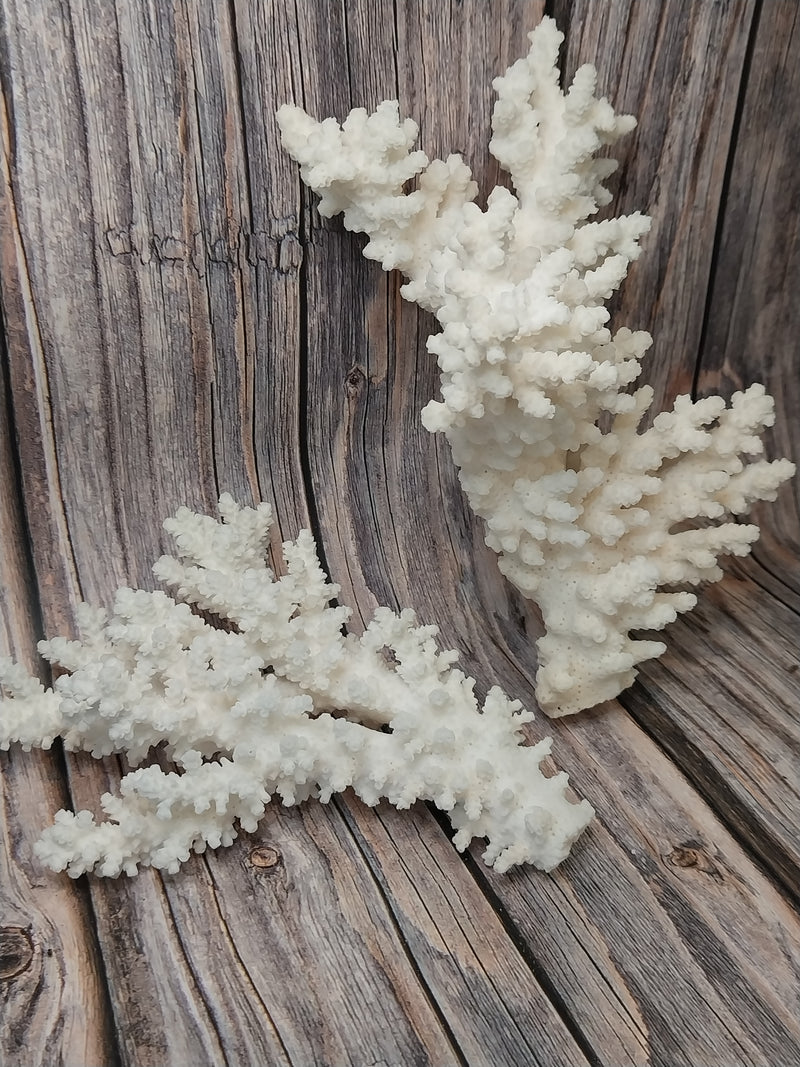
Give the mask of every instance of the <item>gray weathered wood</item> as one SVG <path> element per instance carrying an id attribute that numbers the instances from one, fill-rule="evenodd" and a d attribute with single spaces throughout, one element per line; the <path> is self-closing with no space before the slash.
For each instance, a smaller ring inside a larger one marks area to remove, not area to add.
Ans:
<path id="1" fill-rule="evenodd" d="M 543 882 L 523 872 L 506 880 L 489 874 L 487 880 L 545 971 L 555 976 L 564 1002 L 603 1063 L 709 1064 L 716 1063 L 791 1063 L 799 1048 L 798 915 L 719 823 L 718 816 L 698 799 L 686 778 L 654 745 L 644 745 L 636 725 L 620 708 L 612 707 L 567 725 L 560 738 L 564 764 L 577 769 L 572 776 L 576 790 L 594 798 L 600 818 L 585 841 L 551 879 Z"/>
<path id="2" fill-rule="evenodd" d="M 219 491 L 276 504 L 278 542 L 310 524 L 358 629 L 377 603 L 413 607 L 437 624 L 482 688 L 497 681 L 532 706 L 537 612 L 504 583 L 462 498 L 447 447 L 420 427 L 419 410 L 437 391 L 436 369 L 423 344 L 435 322 L 399 299 L 399 282 L 359 256 L 362 240 L 321 219 L 279 142 L 273 109 L 291 99 L 322 116 L 397 95 L 430 155 L 462 151 L 485 193 L 499 177 L 487 150 L 491 78 L 521 53 L 545 5 L 538 0 L 390 3 L 161 0 L 151 5 L 5 0 L 0 6 L 5 176 L 0 205 L 0 280 L 15 440 L 6 427 L 2 501 L 4 625 L 15 652 L 29 656 L 41 613 L 46 633 L 68 632 L 79 597 L 106 603 L 120 581 L 152 587 L 149 565 L 165 545 L 159 522 L 180 503 L 209 511 Z M 172 875 L 74 885 L 34 867 L 29 844 L 65 798 L 87 808 L 119 778 L 118 762 L 27 756 L 5 758 L 6 844 L 2 883 L 12 950 L 31 923 L 32 964 L 7 979 L 0 1048 L 16 1064 L 22 1047 L 65 1062 L 564 1064 L 788 1063 L 800 1057 L 800 921 L 787 900 L 797 888 L 797 658 L 796 501 L 788 490 L 758 514 L 767 534 L 757 552 L 670 632 L 668 656 L 648 668 L 622 703 L 553 725 L 557 760 L 598 809 L 598 820 L 557 875 L 486 873 L 474 851 L 461 860 L 428 808 L 369 810 L 347 795 L 325 808 L 268 812 L 258 831 Z M 727 391 L 760 376 L 779 396 L 779 424 L 770 448 L 800 455 L 793 283 L 799 260 L 789 221 L 797 195 L 797 21 L 794 0 L 640 4 L 551 3 L 567 35 L 564 69 L 592 60 L 612 101 L 639 116 L 639 131 L 620 146 L 619 208 L 650 210 L 655 226 L 615 308 L 620 322 L 651 330 L 657 340 L 645 372 L 662 403 L 692 387 Z M 81 1033 L 79 1011 L 97 1022 Z"/>
<path id="3" fill-rule="evenodd" d="M 705 593 L 698 609 L 671 627 L 669 653 L 660 661 L 645 665 L 642 683 L 621 698 L 684 769 L 798 900 L 800 896 L 800 673 L 800 512 L 795 478 L 772 504 L 759 505 L 754 513 L 763 533 L 750 558 L 734 567 L 735 575 Z M 732 392 L 757 379 L 776 398 L 776 425 L 765 435 L 768 455 L 800 455 L 800 370 L 796 312 L 788 307 L 787 295 L 800 283 L 800 243 L 797 238 L 800 179 L 795 149 L 800 140 L 800 16 L 795 3 L 764 3 L 754 28 L 745 92 L 737 122 L 714 261 L 708 282 L 706 325 L 697 343 L 696 379 L 699 392 Z"/>
<path id="4" fill-rule="evenodd" d="M 69 801 L 58 751 L 23 753 L 16 749 L 0 756 L 0 795 L 2 799 L 2 826 L 0 830 L 0 992 L 3 1058 L 10 1062 L 46 1063 L 51 1049 L 57 1049 L 64 1063 L 113 1063 L 115 1044 L 102 972 L 102 962 L 86 888 L 63 879 L 54 882 L 45 876 L 31 849 L 38 834 L 32 814 L 64 806 Z M 33 671 L 37 670 L 35 646 L 41 623 L 29 557 L 14 454 L 13 425 L 5 361 L 0 368 L 0 500 L 0 655 L 10 655 Z"/>

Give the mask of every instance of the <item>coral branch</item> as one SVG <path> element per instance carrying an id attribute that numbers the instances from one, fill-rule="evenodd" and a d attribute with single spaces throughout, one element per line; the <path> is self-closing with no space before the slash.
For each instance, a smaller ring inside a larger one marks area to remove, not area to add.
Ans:
<path id="1" fill-rule="evenodd" d="M 513 179 L 517 195 L 497 186 L 481 211 L 469 170 L 458 156 L 432 161 L 412 148 L 418 131 L 412 121 L 400 121 L 397 102 L 382 103 L 374 114 L 353 110 L 340 127 L 332 118 L 318 124 L 298 108 L 284 106 L 277 112 L 284 145 L 300 164 L 302 177 L 319 195 L 322 215 L 343 212 L 345 225 L 370 236 L 364 254 L 406 274 L 403 295 L 435 313 L 443 330 L 427 342 L 441 369 L 441 401 L 430 401 L 421 415 L 427 429 L 446 433 L 469 504 L 485 522 L 487 544 L 499 554 L 501 571 L 525 594 L 539 601 L 547 632 L 539 643 L 538 703 L 552 716 L 574 712 L 617 694 L 634 680 L 637 664 L 664 651 L 663 643 L 629 638 L 630 629 L 659 629 L 695 604 L 695 596 L 660 588 L 719 579 L 718 556 L 746 553 L 759 530 L 731 523 L 685 532 L 675 526 L 745 513 L 755 500 L 774 500 L 778 486 L 795 472 L 788 460 L 748 462 L 761 451 L 760 433 L 774 421 L 772 400 L 758 384 L 734 396 L 729 409 L 719 396 L 694 402 L 683 395 L 644 432 L 638 428 L 653 399 L 648 386 L 629 394 L 651 340 L 648 334 L 621 328 L 611 334 L 605 303 L 622 282 L 650 221 L 640 214 L 589 222 L 612 198 L 603 183 L 617 165 L 594 154 L 632 129 L 636 121 L 595 96 L 595 70 L 582 66 L 566 94 L 560 90 L 557 57 L 562 36 L 547 17 L 532 34 L 530 52 L 493 83 L 497 93 L 490 150 Z M 417 189 L 405 193 L 403 185 L 416 176 Z M 610 429 L 598 427 L 601 416 L 611 419 Z"/>
<path id="2" fill-rule="evenodd" d="M 104 795 L 101 803 L 108 820 L 97 823 L 89 812 L 60 812 L 36 849 L 45 864 L 76 876 L 92 870 L 101 875 L 134 874 L 141 864 L 174 871 L 190 854 L 233 842 L 238 829 L 254 830 L 273 794 L 290 805 L 314 797 L 324 801 L 350 786 L 369 805 L 384 797 L 400 808 L 424 798 L 448 812 L 461 850 L 476 836 L 489 839 L 484 859 L 501 871 L 526 861 L 548 871 L 562 860 L 593 814 L 590 804 L 566 799 L 567 775 L 543 776 L 539 765 L 550 750 L 549 739 L 529 748 L 521 744 L 521 726 L 533 717 L 494 687 L 480 707 L 473 693 L 474 682 L 452 666 L 458 654 L 436 649 L 436 627 L 417 626 L 413 612 L 378 609 L 361 637 L 341 632 L 350 611 L 329 605 L 339 590 L 325 579 L 309 532 L 282 546 L 287 573 L 277 579 L 263 558 L 272 515 L 268 505 L 243 509 L 225 495 L 219 505 L 222 522 L 181 509 L 165 525 L 177 543 L 177 557 L 163 556 L 154 569 L 184 603 L 159 592 L 119 589 L 110 618 L 84 605 L 79 613 L 80 641 L 57 638 L 39 645 L 43 656 L 71 670 L 48 691 L 11 661 L 0 662 L 0 685 L 7 691 L 0 718 L 0 748 L 15 741 L 47 747 L 59 733 L 68 749 L 84 749 L 98 757 L 123 750 L 135 766 L 160 744 L 179 769 L 168 774 L 155 765 L 133 771 L 122 779 L 119 796 Z M 190 603 L 234 625 L 233 633 L 219 629 L 192 612 Z"/>

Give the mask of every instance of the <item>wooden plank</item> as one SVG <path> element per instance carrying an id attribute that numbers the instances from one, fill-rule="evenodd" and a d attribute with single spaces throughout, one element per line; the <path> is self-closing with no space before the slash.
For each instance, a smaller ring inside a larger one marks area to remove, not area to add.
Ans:
<path id="1" fill-rule="evenodd" d="M 271 994 L 271 1013 L 295 1063 L 368 1063 L 383 1056 L 388 1063 L 424 1063 L 517 1064 L 522 1054 L 529 1064 L 588 1063 L 579 1045 L 569 1037 L 556 1011 L 445 837 L 437 832 L 422 842 L 411 818 L 391 841 L 381 834 L 381 822 L 373 811 L 351 800 L 348 809 L 356 811 L 356 841 L 318 804 L 303 808 L 301 833 L 288 813 L 277 810 L 265 826 L 251 859 L 248 881 L 253 888 L 251 905 L 281 922 L 287 933 L 268 954 L 252 937 L 252 918 L 233 909 L 227 887 L 242 874 L 226 866 L 214 875 L 222 916 L 235 938 L 249 975 Z M 327 983 L 318 982 L 301 994 L 293 975 L 306 973 L 309 964 L 328 972 Z M 404 1006 L 416 1029 L 416 1042 L 409 1041 L 390 1015 L 396 1002 Z M 311 865 L 298 846 L 306 832 L 319 849 L 321 862 Z M 311 1020 L 331 1018 L 321 1055 Z M 420 1010 L 415 972 L 429 992 L 431 1007 Z M 404 945 L 415 970 L 399 965 L 398 944 Z M 362 939 L 369 952 L 369 969 L 364 965 Z M 330 929 L 332 915 L 338 918 L 336 935 Z M 352 927 L 348 938 L 341 936 L 345 923 Z M 375 894 L 375 871 L 381 896 Z M 380 989 L 374 971 L 383 977 Z M 453 1047 L 441 1039 L 446 1032 Z"/>
<path id="2" fill-rule="evenodd" d="M 690 618 L 671 627 L 667 654 L 645 670 L 639 683 L 620 699 L 684 770 L 737 834 L 781 881 L 796 900 L 800 883 L 800 844 L 796 830 L 800 821 L 800 724 L 796 715 L 800 702 L 800 622 L 797 615 L 747 577 L 739 579 L 729 576 L 719 588 L 708 589 Z"/>
<path id="3" fill-rule="evenodd" d="M 68 797 L 60 752 L 23 754 L 17 750 L 0 755 L 0 792 L 3 816 L 0 825 L 0 959 L 0 1060 L 5 1063 L 45 1063 L 55 1047 L 67 1063 L 112 1063 L 116 1053 L 108 1010 L 108 995 L 86 887 L 61 879 L 55 885 L 42 876 L 41 866 L 31 850 L 37 834 L 30 812 L 65 806 Z M 36 593 L 26 544 L 27 534 L 13 452 L 13 430 L 5 350 L 0 365 L 0 545 L 0 655 L 11 655 L 30 670 L 37 670 L 35 646 L 40 635 Z"/>
<path id="4" fill-rule="evenodd" d="M 361 847 L 376 873 L 405 941 L 451 1029 L 465 1062 L 472 1064 L 558 1064 L 569 1054 L 569 1063 L 584 1063 L 592 1053 L 579 1030 L 571 1027 L 581 1046 L 567 1042 L 559 1014 L 547 998 L 552 992 L 548 978 L 532 965 L 524 952 L 510 950 L 508 933 L 475 881 L 468 876 L 461 859 L 442 833 L 436 833 L 427 807 L 417 804 L 412 812 L 400 812 L 383 803 L 376 813 L 354 799 L 348 805 Z"/>
<path id="5" fill-rule="evenodd" d="M 738 129 L 709 299 L 708 326 L 700 353 L 698 387 L 701 394 L 719 388 L 732 391 L 753 378 L 763 382 L 776 399 L 776 424 L 766 437 L 769 455 L 800 456 L 800 359 L 798 355 L 796 314 L 791 295 L 800 283 L 800 244 L 797 221 L 800 199 L 800 183 L 796 147 L 800 138 L 800 114 L 797 103 L 800 92 L 800 12 L 792 0 L 779 0 L 762 6 Z M 760 505 L 756 517 L 763 534 L 752 555 L 757 567 L 747 570 L 753 579 L 800 614 L 800 503 L 796 479 L 782 490 L 778 505 Z"/>
<path id="6" fill-rule="evenodd" d="M 705 592 L 697 609 L 668 630 L 669 650 L 661 662 L 646 664 L 640 684 L 622 700 L 690 774 L 736 830 L 796 896 L 800 885 L 799 790 L 800 728 L 796 712 L 800 702 L 800 531 L 797 480 L 782 488 L 777 503 L 761 505 L 754 511 L 763 533 L 752 554 L 721 585 Z M 779 2 L 761 7 L 729 170 L 729 182 L 718 231 L 705 328 L 700 349 L 698 387 L 700 394 L 721 390 L 727 394 L 758 379 L 776 399 L 776 426 L 765 435 L 768 455 L 800 456 L 800 376 L 796 338 L 797 316 L 789 297 L 800 281 L 800 246 L 796 221 L 800 190 L 795 146 L 800 142 L 800 124 L 795 103 L 800 92 L 800 23 L 796 4 Z"/>
<path id="7" fill-rule="evenodd" d="M 800 393 L 796 320 L 789 296 L 796 288 L 800 274 L 800 245 L 797 222 L 800 187 L 797 162 L 800 116 L 796 105 L 800 88 L 800 11 L 790 0 L 763 4 L 754 40 L 746 94 L 743 98 L 718 242 L 716 263 L 708 298 L 708 323 L 700 353 L 698 387 L 702 395 L 719 388 L 732 391 L 754 378 L 764 383 L 777 402 L 777 420 L 767 435 L 767 450 L 771 456 L 798 456 Z M 797 479 L 783 490 L 778 505 L 762 505 L 757 518 L 763 521 L 763 534 L 752 555 L 764 570 L 753 572 L 757 581 L 766 583 L 770 575 L 785 588 L 767 587 L 800 611 L 800 528 Z"/>
<path id="8" fill-rule="evenodd" d="M 8 109 L 12 118 L 14 181 L 9 204 L 17 228 L 5 231 L 4 309 L 9 325 L 12 384 L 19 424 L 35 431 L 20 438 L 20 460 L 45 629 L 48 633 L 68 631 L 73 605 L 80 594 L 103 603 L 126 573 L 135 582 L 149 579 L 145 561 L 158 543 L 158 518 L 181 467 L 193 500 L 202 500 L 203 481 L 192 468 L 194 423 L 184 404 L 175 412 L 169 405 L 186 399 L 185 388 L 169 380 L 169 362 L 148 381 L 143 352 L 162 350 L 174 316 L 173 344 L 165 349 L 178 354 L 186 340 L 186 317 L 169 297 L 175 259 L 156 258 L 144 247 L 122 255 L 112 236 L 124 230 L 113 211 L 130 211 L 135 194 L 120 192 L 128 162 L 122 70 L 113 23 L 82 21 L 80 8 L 66 13 L 59 5 L 4 6 Z M 123 1062 L 162 1063 L 167 1049 L 180 1061 L 214 1062 L 223 1056 L 213 1021 L 198 995 L 159 879 L 146 875 L 134 882 L 92 883 L 91 891 Z M 119 775 L 117 760 L 99 764 L 85 756 L 68 760 L 70 791 L 76 806 L 92 807 Z M 140 315 L 139 293 L 148 294 L 148 264 L 162 297 Z M 152 412 L 161 428 L 158 444 L 152 442 Z M 64 879 L 43 873 L 43 884 L 54 887 Z"/>
<path id="9" fill-rule="evenodd" d="M 613 706 L 563 725 L 558 749 L 573 770 L 574 787 L 597 805 L 599 819 L 551 879 L 538 879 L 525 872 L 509 879 L 483 874 L 542 967 L 553 976 L 567 1007 L 605 1064 L 642 1063 L 692 1067 L 697 1064 L 789 1064 L 800 1058 L 800 922 L 796 911 L 721 825 L 715 812 L 699 801 L 688 779 L 653 745 L 644 744 L 636 724 L 622 709 Z"/>

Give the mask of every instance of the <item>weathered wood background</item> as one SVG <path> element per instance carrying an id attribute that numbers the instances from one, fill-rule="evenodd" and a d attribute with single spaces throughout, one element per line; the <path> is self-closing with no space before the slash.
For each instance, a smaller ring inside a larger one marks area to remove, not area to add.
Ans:
<path id="1" fill-rule="evenodd" d="M 220 491 L 275 502 L 281 538 L 310 525 L 357 624 L 379 603 L 416 606 L 484 687 L 496 680 L 531 706 L 537 614 L 504 583 L 460 494 L 446 445 L 423 432 L 417 415 L 438 385 L 424 342 L 434 322 L 398 297 L 399 282 L 360 257 L 363 240 L 321 220 L 278 142 L 274 108 L 288 99 L 320 116 L 398 96 L 430 155 L 461 150 L 486 192 L 498 178 L 486 148 L 493 77 L 527 49 L 525 36 L 546 8 L 540 0 L 295 0 L 2 0 L 2 434 L 2 639 L 15 656 L 36 668 L 35 640 L 71 628 L 78 599 L 107 603 L 117 583 L 152 585 L 149 564 L 168 546 L 159 523 L 181 503 L 210 512 Z M 41 869 L 31 844 L 61 805 L 92 806 L 120 778 L 119 760 L 14 751 L 3 755 L 0 965 L 3 1064 L 310 1064 L 770 1065 L 800 1064 L 800 729 L 798 517 L 796 483 L 757 513 L 764 533 L 754 553 L 669 631 L 669 650 L 620 701 L 568 721 L 533 724 L 531 737 L 553 729 L 558 759 L 599 812 L 596 823 L 553 877 L 527 870 L 495 877 L 473 853 L 460 858 L 431 811 L 368 810 L 352 798 L 268 814 L 257 832 L 166 877 L 149 871 L 132 880 L 69 879 Z M 645 374 L 664 403 L 681 391 L 725 393 L 758 379 L 778 398 L 769 454 L 800 456 L 800 240 L 800 7 L 795 0 L 557 0 L 547 6 L 565 31 L 564 71 L 593 60 L 612 103 L 639 116 L 640 128 L 621 145 L 617 207 L 650 211 L 655 223 L 616 307 L 617 319 L 656 336 Z"/>

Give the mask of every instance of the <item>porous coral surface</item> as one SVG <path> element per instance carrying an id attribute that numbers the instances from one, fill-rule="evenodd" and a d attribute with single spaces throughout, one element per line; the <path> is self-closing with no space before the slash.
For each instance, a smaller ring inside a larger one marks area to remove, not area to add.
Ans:
<path id="1" fill-rule="evenodd" d="M 458 653 L 436 649 L 436 627 L 418 625 L 413 612 L 379 609 L 361 636 L 341 632 L 350 610 L 330 603 L 339 591 L 323 574 L 308 530 L 283 545 L 284 575 L 276 578 L 264 555 L 273 514 L 268 504 L 246 509 L 224 495 L 218 504 L 223 522 L 182 509 L 165 524 L 177 543 L 177 555 L 161 557 L 154 571 L 177 595 L 123 588 L 118 590 L 111 615 L 83 604 L 79 613 L 80 639 L 42 641 L 40 653 L 69 670 L 48 690 L 9 659 L 0 662 L 0 749 L 13 743 L 48 748 L 59 735 L 68 750 L 83 749 L 98 757 L 123 751 L 136 766 L 158 745 L 178 768 L 170 772 L 153 763 L 124 775 L 118 795 L 105 794 L 100 802 L 107 819 L 98 823 L 90 812 L 60 812 L 37 846 L 38 856 L 53 869 L 112 876 L 148 865 L 174 872 L 191 853 L 232 843 L 239 827 L 253 832 L 273 795 L 290 805 L 316 797 L 324 802 L 349 786 L 369 805 L 384 797 L 401 808 L 426 799 L 448 813 L 461 850 L 476 836 L 489 839 L 484 859 L 501 871 L 525 861 L 549 871 L 563 859 L 594 813 L 590 804 L 567 799 L 567 774 L 543 775 L 539 764 L 550 752 L 550 739 L 523 745 L 521 727 L 533 717 L 496 687 L 489 691 L 481 708 L 474 695 L 474 681 L 452 666 Z M 190 604 L 230 625 L 224 629 L 195 613 Z"/>
<path id="2" fill-rule="evenodd" d="M 469 168 L 457 155 L 432 161 L 414 147 L 418 130 L 391 100 L 371 114 L 355 108 L 340 126 L 333 118 L 318 123 L 299 108 L 284 106 L 278 113 L 284 146 L 301 165 L 302 179 L 319 194 L 321 215 L 343 213 L 345 227 L 368 234 L 364 255 L 406 275 L 402 295 L 434 313 L 443 329 L 427 342 L 441 369 L 441 400 L 429 402 L 421 417 L 428 430 L 446 433 L 469 505 L 485 522 L 487 544 L 497 552 L 502 573 L 541 608 L 547 633 L 538 642 L 537 702 L 551 715 L 569 714 L 615 696 L 634 680 L 637 664 L 666 650 L 663 642 L 631 636 L 631 631 L 660 629 L 697 603 L 686 587 L 721 578 L 718 556 L 748 553 L 759 528 L 733 521 L 757 500 L 770 500 L 795 468 L 788 460 L 764 461 L 761 432 L 774 421 L 774 404 L 760 384 L 734 394 L 728 406 L 720 396 L 696 400 L 684 395 L 642 429 L 654 397 L 649 385 L 630 391 L 652 339 L 643 331 L 609 330 L 605 303 L 621 283 L 650 221 L 640 214 L 590 221 L 612 199 L 604 183 L 617 164 L 596 154 L 636 125 L 595 95 L 596 71 L 581 66 L 567 92 L 560 89 L 557 59 L 562 36 L 548 17 L 530 35 L 530 52 L 493 83 L 497 93 L 490 150 L 510 175 L 517 194 L 497 186 L 481 210 Z"/>

